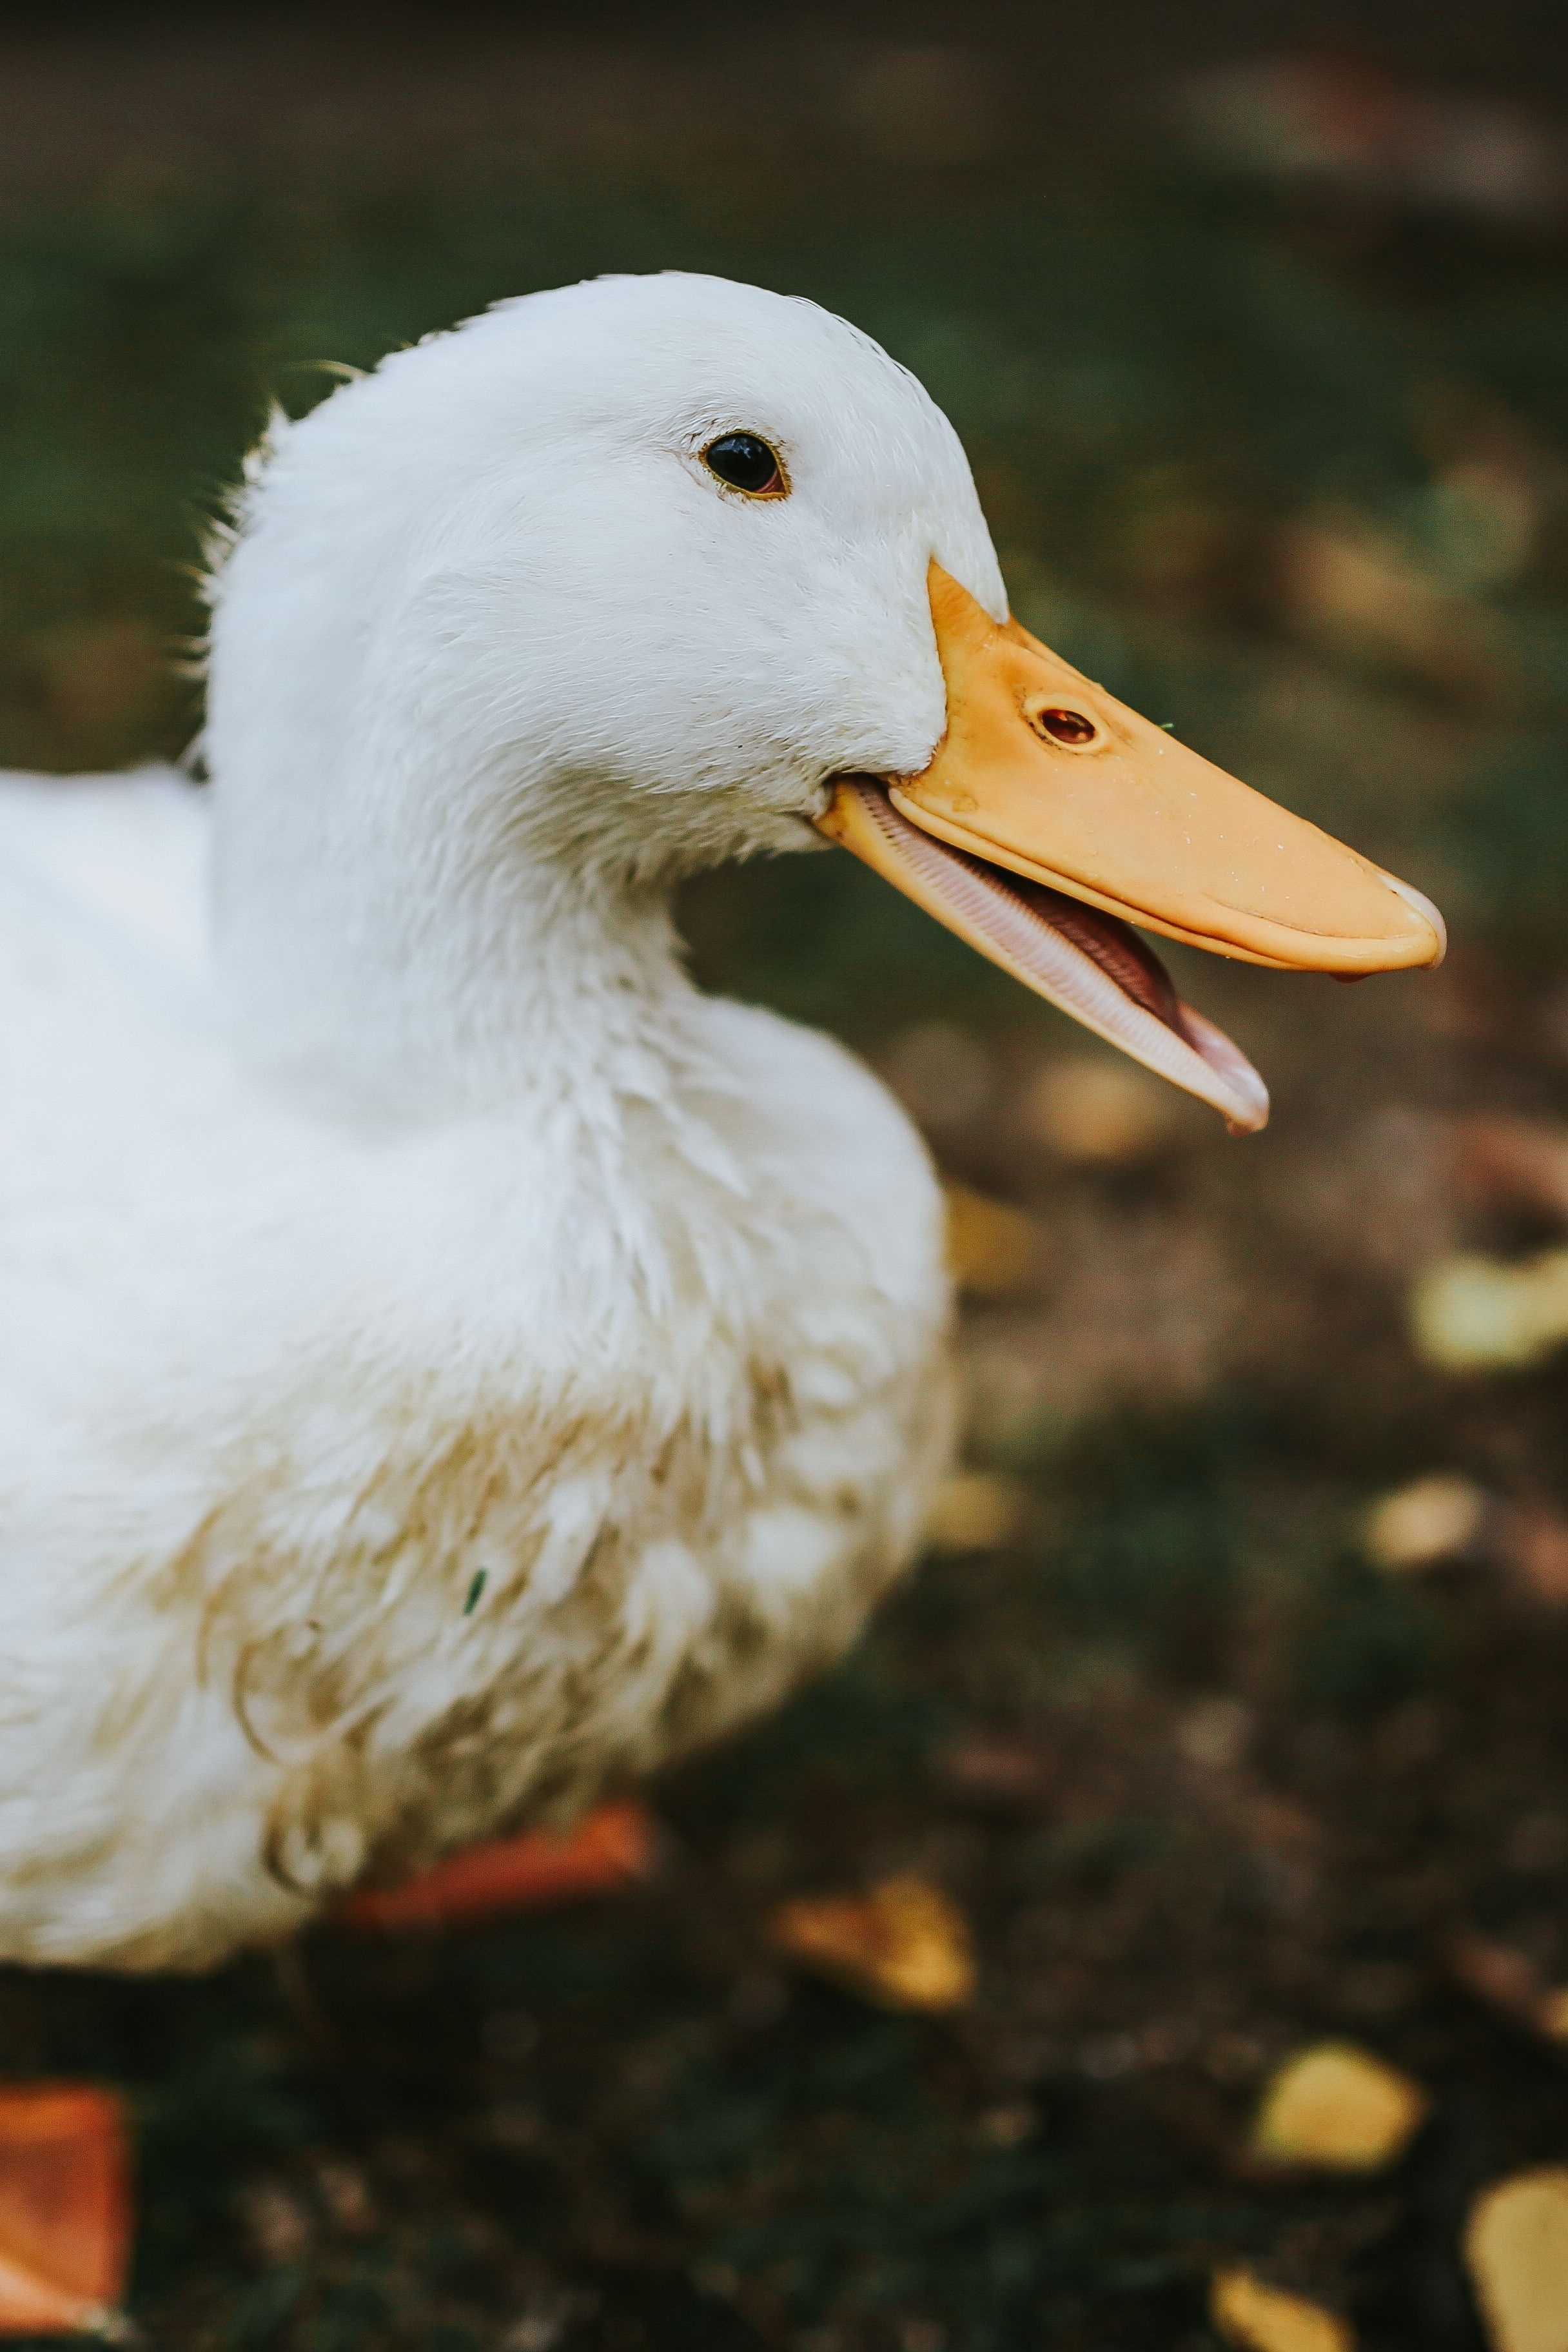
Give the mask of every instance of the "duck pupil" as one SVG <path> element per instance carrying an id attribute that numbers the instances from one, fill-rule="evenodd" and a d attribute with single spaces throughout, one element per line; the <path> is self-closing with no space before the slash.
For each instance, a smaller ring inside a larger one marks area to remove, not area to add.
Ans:
<path id="1" fill-rule="evenodd" d="M 1040 713 L 1040 724 L 1054 739 L 1065 743 L 1079 744 L 1092 740 L 1096 731 L 1093 723 L 1081 713 L 1066 709 L 1050 709 Z"/>
<path id="2" fill-rule="evenodd" d="M 778 478 L 778 461 L 772 447 L 758 436 L 742 432 L 720 436 L 704 452 L 705 462 L 718 477 L 731 486 L 752 492 L 765 490 Z"/>

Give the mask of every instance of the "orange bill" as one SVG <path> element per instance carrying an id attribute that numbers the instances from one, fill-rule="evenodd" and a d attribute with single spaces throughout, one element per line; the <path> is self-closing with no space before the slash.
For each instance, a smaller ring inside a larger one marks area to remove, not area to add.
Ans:
<path id="1" fill-rule="evenodd" d="M 1425 896 L 1226 773 L 1094 685 L 1011 620 L 999 625 L 933 561 L 930 599 L 947 694 L 948 729 L 928 766 L 916 777 L 840 778 L 820 825 L 983 953 L 1140 1062 L 1215 1106 L 1237 1132 L 1262 1128 L 1269 1107 L 1262 1080 L 1234 1045 L 1178 999 L 1158 959 L 1131 925 L 1270 968 L 1355 976 L 1439 962 L 1446 944 L 1441 917 Z"/>

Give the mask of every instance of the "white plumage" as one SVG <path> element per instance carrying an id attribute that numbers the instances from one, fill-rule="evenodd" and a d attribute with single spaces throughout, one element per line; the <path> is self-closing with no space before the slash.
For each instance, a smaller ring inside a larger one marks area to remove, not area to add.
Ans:
<path id="1" fill-rule="evenodd" d="M 683 976 L 667 896 L 682 873 L 729 856 L 808 846 L 833 775 L 919 772 L 943 732 L 945 702 L 926 585 L 932 557 L 999 620 L 1005 595 L 956 436 L 918 385 L 859 333 L 806 304 L 707 278 L 605 280 L 517 301 L 394 358 L 268 438 L 215 583 L 206 788 L 169 773 L 0 788 L 0 1953 L 16 1959 L 182 1967 L 284 1933 L 364 1871 L 408 1867 L 507 1822 L 552 1815 L 763 1706 L 839 1650 L 909 1556 L 946 1440 L 939 1196 L 919 1140 L 881 1087 L 841 1049 L 764 1013 L 700 996 Z M 744 428 L 778 446 L 792 494 L 752 503 L 725 491 L 699 457 L 716 433 Z"/>

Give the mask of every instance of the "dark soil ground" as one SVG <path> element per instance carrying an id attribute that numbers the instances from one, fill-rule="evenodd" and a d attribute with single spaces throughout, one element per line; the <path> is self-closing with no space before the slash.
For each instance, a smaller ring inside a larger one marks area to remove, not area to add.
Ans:
<path id="1" fill-rule="evenodd" d="M 177 748 L 195 709 L 164 656 L 195 619 L 183 565 L 269 393 L 308 404 L 321 358 L 359 362 L 500 294 L 614 267 L 704 266 L 812 293 L 859 320 L 920 372 L 966 436 L 1022 617 L 1157 720 L 1435 892 L 1456 934 L 1443 973 L 1349 990 L 1178 957 L 1183 990 L 1236 1031 L 1274 1087 L 1274 1126 L 1239 1144 L 1193 1107 L 1147 1097 L 1114 1150 L 1074 1128 L 1087 1044 L 837 856 L 702 883 L 687 911 L 702 976 L 838 1030 L 879 1062 L 923 1120 L 947 1174 L 1030 1218 L 964 1311 L 968 1459 L 1012 1510 L 1005 1540 L 936 1550 L 841 1671 L 758 1732 L 656 1790 L 662 1861 L 645 1891 L 435 1943 L 333 1935 L 193 1983 L 11 1974 L 0 1980 L 0 2073 L 96 2074 L 123 2086 L 138 2117 L 141 2223 L 133 2311 L 157 2347 L 419 2352 L 1200 2352 L 1210 2271 L 1233 2256 L 1352 2316 L 1366 2352 L 1477 2352 L 1458 2237 L 1475 2190 L 1520 2165 L 1568 2158 L 1568 2054 L 1486 1992 L 1477 1938 L 1568 1983 L 1568 1370 L 1444 1374 L 1411 1341 L 1411 1286 L 1458 1246 L 1517 1256 L 1563 1234 L 1563 1213 L 1477 1179 L 1466 1119 L 1568 1120 L 1568 277 L 1560 226 L 1215 184 L 1131 102 L 1092 138 L 1038 140 L 1016 58 L 871 27 L 773 56 L 765 120 L 740 114 L 710 53 L 622 39 L 448 60 L 412 91 L 384 58 L 310 68 L 207 48 L 14 50 L 4 83 L 16 121 L 0 236 L 0 759 L 68 770 Z M 974 2004 L 943 2020 L 893 2016 L 782 1969 L 763 1933 L 774 1903 L 908 1870 L 945 1886 L 972 1920 L 982 1968 Z M 1426 2086 L 1430 2117 L 1398 2166 L 1358 2181 L 1262 2175 L 1244 2152 L 1258 2091 L 1279 2059 L 1324 2036 L 1382 2052 Z M 1467 1476 L 1489 1499 L 1468 1548 L 1420 1576 L 1375 1566 L 1360 1533 L 1372 1500 L 1434 1470 Z"/>

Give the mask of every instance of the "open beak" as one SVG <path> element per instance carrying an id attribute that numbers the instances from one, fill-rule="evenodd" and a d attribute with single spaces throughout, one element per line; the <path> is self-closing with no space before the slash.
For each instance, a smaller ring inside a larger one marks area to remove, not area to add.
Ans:
<path id="1" fill-rule="evenodd" d="M 1142 1064 L 1217 1108 L 1234 1132 L 1256 1131 L 1267 1122 L 1269 1102 L 1261 1078 L 1231 1041 L 1179 1000 L 1160 961 L 1131 924 L 1244 961 L 1349 977 L 1440 962 L 1447 944 L 1441 917 L 1426 898 L 1218 769 L 1083 677 L 1012 620 L 999 625 L 933 560 L 928 586 L 947 695 L 948 730 L 927 767 L 916 777 L 841 778 L 818 824 L 991 960 Z"/>

